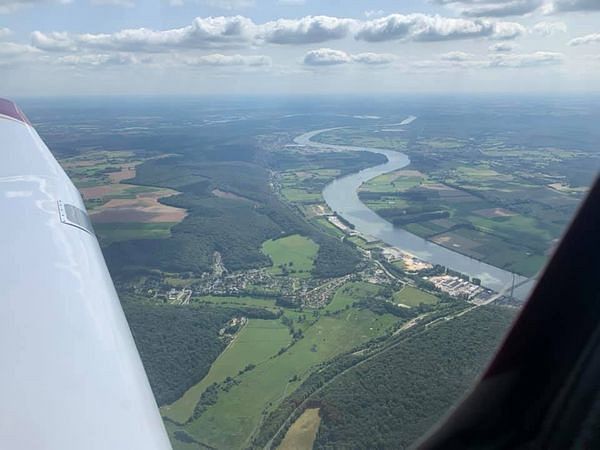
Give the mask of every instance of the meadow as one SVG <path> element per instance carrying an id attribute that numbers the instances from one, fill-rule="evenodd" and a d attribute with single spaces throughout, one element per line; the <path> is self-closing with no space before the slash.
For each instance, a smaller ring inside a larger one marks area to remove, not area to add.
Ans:
<path id="1" fill-rule="evenodd" d="M 293 326 L 303 330 L 303 337 L 287 347 L 284 341 L 269 342 L 260 347 L 264 352 L 253 358 L 247 354 L 254 355 L 253 347 L 244 348 L 251 343 L 245 328 L 238 338 L 243 338 L 226 349 L 211 368 L 209 374 L 193 392 L 197 395 L 202 388 L 217 380 L 230 375 L 235 381 L 224 390 L 219 390 L 217 402 L 208 408 L 202 415 L 184 427 L 186 432 L 217 448 L 239 448 L 247 445 L 248 441 L 261 422 L 262 418 L 290 393 L 320 364 L 358 345 L 382 334 L 399 320 L 389 314 L 378 315 L 366 310 L 351 308 L 339 311 L 335 314 L 318 316 L 314 322 L 309 313 L 302 319 L 297 313 Z M 178 417 L 183 418 L 193 406 L 189 395 L 184 404 L 177 401 Z M 278 330 L 276 335 L 283 338 L 287 329 L 282 330 L 276 320 L 270 326 Z M 238 371 L 250 361 L 257 366 L 243 373 Z M 265 357 L 270 352 L 272 356 L 257 363 L 255 361 Z M 252 332 L 260 335 L 263 329 Z M 275 343 L 281 346 L 275 350 Z"/>
<path id="2" fill-rule="evenodd" d="M 405 285 L 402 289 L 394 294 L 393 298 L 395 302 L 400 303 L 404 305 L 412 307 L 416 307 L 421 304 L 432 305 L 438 303 L 439 299 L 433 295 L 418 289 L 411 286 Z"/>
<path id="3" fill-rule="evenodd" d="M 302 278 L 306 278 L 310 277 L 319 248 L 317 244 L 309 238 L 297 234 L 274 240 L 269 240 L 263 243 L 262 248 L 263 252 L 268 255 L 272 262 L 272 267 L 269 271 L 276 275 L 289 274 L 296 277 Z"/>
<path id="4" fill-rule="evenodd" d="M 291 340 L 287 327 L 278 321 L 268 320 L 250 319 L 224 351 L 212 364 L 208 373 L 202 380 L 191 388 L 177 401 L 160 409 L 162 414 L 166 417 L 180 423 L 184 423 L 190 418 L 201 395 L 210 384 L 217 382 L 222 382 L 229 376 L 234 376 L 250 364 L 259 365 L 278 353 L 279 349 L 288 345 Z"/>
<path id="5" fill-rule="evenodd" d="M 331 302 L 325 307 L 325 311 L 335 312 L 343 310 L 351 306 L 356 302 L 372 297 L 379 291 L 379 286 L 370 283 L 362 282 L 351 282 L 345 284 L 337 290 Z"/>

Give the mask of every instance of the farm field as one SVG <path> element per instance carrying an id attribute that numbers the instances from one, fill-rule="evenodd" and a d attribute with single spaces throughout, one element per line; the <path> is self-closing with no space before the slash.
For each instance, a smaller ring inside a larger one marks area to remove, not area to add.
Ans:
<path id="1" fill-rule="evenodd" d="M 307 408 L 302 414 L 294 423 L 290 428 L 282 442 L 278 448 L 278 450 L 311 450 L 313 446 L 319 427 L 321 421 L 318 408 Z"/>
<path id="2" fill-rule="evenodd" d="M 111 223 L 94 222 L 94 228 L 99 238 L 101 246 L 107 246 L 115 242 L 142 239 L 163 239 L 171 236 L 171 229 L 177 222 L 163 222 L 145 223 L 141 222 Z"/>
<path id="3" fill-rule="evenodd" d="M 397 226 L 465 255 L 526 276 L 533 276 L 540 270 L 582 198 L 598 163 L 597 154 L 587 145 L 582 145 L 576 150 L 570 147 L 549 146 L 544 140 L 517 138 L 496 129 L 494 137 L 464 133 L 461 127 L 445 117 L 446 122 L 436 123 L 436 127 L 420 134 L 419 119 L 401 134 L 389 132 L 387 124 L 374 122 L 358 127 L 333 129 L 316 135 L 313 139 L 326 144 L 375 147 L 403 151 L 411 158 L 411 165 L 398 171 L 381 175 L 363 184 L 359 193 L 361 200 L 385 219 Z M 414 140 L 407 145 L 408 135 Z"/>
<path id="4" fill-rule="evenodd" d="M 480 193 L 488 189 L 487 184 L 493 184 L 493 193 L 507 187 L 503 183 L 513 183 L 511 189 L 515 189 L 511 176 L 502 176 L 497 172 L 484 167 L 469 168 L 461 166 L 454 173 L 456 177 L 466 177 L 473 183 L 478 183 L 471 193 L 464 190 L 465 184 L 456 178 L 448 179 L 448 185 L 414 170 L 402 170 L 380 176 L 362 185 L 360 195 L 362 200 L 385 219 L 418 235 L 450 249 L 490 264 L 528 276 L 534 275 L 543 265 L 548 251 L 562 228 L 557 222 L 546 220 L 544 213 L 526 214 L 523 205 L 511 207 L 505 202 L 497 202 Z"/>
<path id="5" fill-rule="evenodd" d="M 406 286 L 396 293 L 395 293 L 393 297 L 395 302 L 397 302 L 407 306 L 414 307 L 424 304 L 430 305 L 431 304 L 435 304 L 440 300 L 436 297 L 428 293 L 418 289 L 411 286 L 406 285 Z"/>
<path id="6" fill-rule="evenodd" d="M 170 237 L 170 229 L 185 218 L 186 210 L 161 203 L 160 199 L 178 194 L 176 190 L 129 184 L 126 181 L 136 177 L 136 167 L 145 161 L 157 157 L 143 158 L 129 151 L 98 151 L 61 160 L 62 166 L 80 190 L 101 245 L 107 246 L 115 242 L 143 239 L 162 239 Z"/>
<path id="7" fill-rule="evenodd" d="M 290 274 L 302 278 L 309 277 L 314 266 L 314 261 L 318 251 L 319 246 L 310 239 L 299 235 L 293 235 L 278 239 L 266 241 L 262 246 L 263 252 L 269 256 L 273 264 L 271 271 L 275 275 Z"/>

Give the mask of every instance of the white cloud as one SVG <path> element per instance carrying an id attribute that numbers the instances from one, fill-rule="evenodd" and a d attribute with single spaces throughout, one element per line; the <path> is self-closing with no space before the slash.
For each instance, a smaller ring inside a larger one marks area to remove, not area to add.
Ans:
<path id="1" fill-rule="evenodd" d="M 4 28 L 0 27 L 0 39 L 2 39 L 12 34 L 11 30 L 8 28 Z"/>
<path id="2" fill-rule="evenodd" d="M 583 11 L 600 11 L 600 0 L 556 0 L 552 2 L 550 8 L 550 12 L 560 12 Z"/>
<path id="3" fill-rule="evenodd" d="M 155 53 L 199 49 L 227 49 L 257 46 L 266 44 L 303 45 L 338 40 L 353 35 L 356 39 L 372 42 L 399 40 L 423 42 L 481 38 L 500 40 L 513 39 L 526 32 L 525 27 L 513 22 L 495 22 L 478 19 L 450 18 L 418 14 L 404 15 L 395 14 L 382 18 L 365 21 L 325 16 L 309 16 L 299 19 L 281 19 L 258 25 L 245 16 L 196 17 L 189 26 L 162 30 L 155 30 L 146 28 L 126 29 L 110 33 L 32 32 L 31 37 L 32 45 L 44 51 L 101 53 L 110 52 L 140 52 Z M 95 1 L 129 2 L 135 0 L 97 0 Z"/>
<path id="4" fill-rule="evenodd" d="M 346 64 L 354 62 L 355 63 L 370 65 L 382 65 L 392 63 L 396 58 L 394 55 L 388 54 L 367 53 L 351 54 L 343 51 L 326 48 L 322 48 L 310 51 L 306 53 L 303 61 L 305 65 L 318 66 L 326 66 Z"/>
<path id="5" fill-rule="evenodd" d="M 365 22 L 356 35 L 357 39 L 374 42 L 402 39 L 408 37 L 417 19 L 415 15 L 408 16 L 397 14 L 394 14 L 381 18 Z"/>
<path id="6" fill-rule="evenodd" d="M 248 66 L 252 67 L 265 66 L 270 66 L 272 62 L 270 57 L 262 55 L 249 55 L 251 56 L 235 54 L 237 55 L 210 54 L 212 55 L 208 55 L 197 57 L 190 57 L 183 60 L 187 65 L 212 66 Z"/>
<path id="7" fill-rule="evenodd" d="M 516 38 L 526 33 L 527 29 L 518 23 L 514 22 L 496 22 L 494 25 L 494 33 L 491 37 L 492 39 L 501 40 L 511 40 Z"/>
<path id="8" fill-rule="evenodd" d="M 305 4 L 305 0 L 278 0 L 278 2 L 279 4 L 288 5 L 294 6 L 301 5 Z"/>
<path id="9" fill-rule="evenodd" d="M 569 41 L 568 44 L 570 46 L 575 46 L 584 45 L 592 43 L 600 43 L 600 33 L 594 33 L 592 34 L 591 34 L 576 38 Z"/>
<path id="10" fill-rule="evenodd" d="M 12 67 L 24 63 L 29 63 L 40 54 L 44 53 L 29 45 L 20 44 L 11 42 L 0 42 L 0 67 Z"/>
<path id="11" fill-rule="evenodd" d="M 91 66 L 95 67 L 99 66 L 122 65 L 127 65 L 145 63 L 151 62 L 151 58 L 147 57 L 141 58 L 135 55 L 129 54 L 117 53 L 115 54 L 92 54 L 72 55 L 68 55 L 60 57 L 55 60 L 56 63 L 64 65 L 77 66 Z"/>
<path id="12" fill-rule="evenodd" d="M 39 50 L 29 45 L 20 44 L 11 42 L 0 42 L 0 56 L 5 57 L 15 57 L 24 56 L 30 54 L 40 53 Z"/>
<path id="13" fill-rule="evenodd" d="M 34 46 L 47 51 L 60 51 L 76 49 L 97 49 L 121 51 L 161 52 L 179 48 L 221 48 L 248 45 L 254 38 L 256 26 L 250 19 L 240 16 L 224 17 L 196 18 L 189 26 L 161 31 L 157 31 L 144 28 L 122 30 L 111 34 L 72 34 L 64 32 L 44 33 L 37 31 L 33 32 L 31 38 Z"/>
<path id="14" fill-rule="evenodd" d="M 307 52 L 304 58 L 304 64 L 315 66 L 323 66 L 344 64 L 353 61 L 348 53 L 342 51 L 326 48 L 321 48 Z"/>
<path id="15" fill-rule="evenodd" d="M 439 56 L 442 60 L 451 61 L 466 61 L 470 60 L 475 56 L 472 54 L 460 51 L 454 51 L 446 53 L 445 53 Z"/>
<path id="16" fill-rule="evenodd" d="M 523 68 L 552 65 L 558 65 L 564 63 L 564 55 L 560 53 L 539 51 L 534 53 L 524 54 L 505 54 L 493 55 L 490 60 L 489 67 L 494 68 Z"/>
<path id="17" fill-rule="evenodd" d="M 525 32 L 524 27 L 519 24 L 511 22 L 493 22 L 477 19 L 449 18 L 436 15 L 413 14 L 407 15 L 393 14 L 382 18 L 364 22 L 356 34 L 356 39 L 372 42 L 376 42 L 403 39 L 417 41 L 440 41 L 487 37 L 494 39 L 513 39 Z"/>
<path id="18" fill-rule="evenodd" d="M 31 35 L 31 41 L 33 46 L 44 51 L 65 51 L 74 49 L 75 43 L 68 32 L 53 32 L 45 34 L 35 30 Z"/>
<path id="19" fill-rule="evenodd" d="M 62 32 L 43 33 L 39 31 L 32 32 L 32 43 L 38 48 L 49 51 L 62 51 L 70 49 L 96 49 L 122 51 L 163 52 L 178 49 L 243 47 L 262 43 L 287 44 L 300 44 L 319 43 L 346 37 L 354 24 L 355 20 L 324 16 L 310 16 L 295 20 L 282 19 L 257 26 L 251 19 L 241 16 L 195 18 L 190 26 L 164 30 L 154 30 L 145 28 L 127 29 L 111 33 L 89 34 L 91 33 L 77 34 Z M 131 1 L 129 0 L 107 0 L 111 1 Z"/>
<path id="20" fill-rule="evenodd" d="M 496 17 L 519 16 L 531 13 L 539 8 L 543 4 L 543 0 L 436 0 L 436 3 L 450 6 L 454 9 L 458 10 L 462 15 L 470 17 Z"/>
<path id="21" fill-rule="evenodd" d="M 411 63 L 411 67 L 420 71 L 437 72 L 464 70 L 476 70 L 487 69 L 491 70 L 512 69 L 521 69 L 532 68 L 555 65 L 561 65 L 564 61 L 564 55 L 560 53 L 548 52 L 538 52 L 523 54 L 495 54 L 482 58 L 468 58 L 447 58 L 443 55 L 437 60 L 422 60 Z"/>
<path id="22" fill-rule="evenodd" d="M 342 39 L 348 35 L 355 20 L 325 16 L 308 16 L 303 18 L 295 20 L 289 19 L 281 19 L 274 21 L 268 22 L 260 26 L 260 37 L 269 43 L 282 44 L 302 44 L 319 43 L 331 40 Z"/>
<path id="23" fill-rule="evenodd" d="M 382 54 L 378 53 L 366 52 L 367 53 L 362 53 L 351 55 L 353 61 L 359 63 L 370 65 L 381 65 L 388 64 L 396 60 L 396 56 L 391 54 Z"/>
<path id="24" fill-rule="evenodd" d="M 553 22 L 543 21 L 537 23 L 532 27 L 531 32 L 542 36 L 550 36 L 559 33 L 567 33 L 567 25 L 563 22 Z"/>
<path id="25" fill-rule="evenodd" d="M 515 45 L 511 43 L 505 42 L 501 42 L 493 44 L 489 48 L 489 50 L 496 53 L 509 52 L 513 51 L 515 49 Z"/>

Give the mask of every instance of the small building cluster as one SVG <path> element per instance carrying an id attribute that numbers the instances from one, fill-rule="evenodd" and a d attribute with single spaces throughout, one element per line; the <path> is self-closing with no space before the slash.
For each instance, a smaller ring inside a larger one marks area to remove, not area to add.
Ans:
<path id="1" fill-rule="evenodd" d="M 471 300 L 481 292 L 483 291 L 483 288 L 459 277 L 450 275 L 440 275 L 426 278 L 442 291 L 453 297 L 459 298 L 463 298 L 467 300 Z"/>

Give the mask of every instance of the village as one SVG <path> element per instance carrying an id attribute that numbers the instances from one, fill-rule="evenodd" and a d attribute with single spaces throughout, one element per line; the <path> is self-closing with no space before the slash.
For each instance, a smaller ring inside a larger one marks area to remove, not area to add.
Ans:
<path id="1" fill-rule="evenodd" d="M 353 230 L 334 216 L 330 216 L 332 222 L 352 236 L 358 236 L 374 245 L 369 250 L 361 249 L 367 262 L 362 270 L 354 274 L 329 279 L 299 278 L 288 275 L 275 275 L 266 268 L 229 272 L 226 268 L 218 252 L 214 254 L 212 271 L 204 273 L 190 285 L 179 289 L 170 286 L 166 296 L 166 302 L 173 304 L 189 304 L 191 299 L 209 296 L 248 296 L 277 299 L 287 304 L 317 309 L 325 307 L 331 300 L 337 289 L 349 281 L 361 281 L 378 285 L 414 285 L 416 280 L 429 283 L 433 294 L 441 292 L 452 298 L 460 299 L 477 305 L 501 298 L 498 294 L 479 285 L 479 280 L 466 277 L 446 269 L 441 269 L 402 250 L 371 239 Z M 428 284 L 421 284 L 421 289 Z"/>

